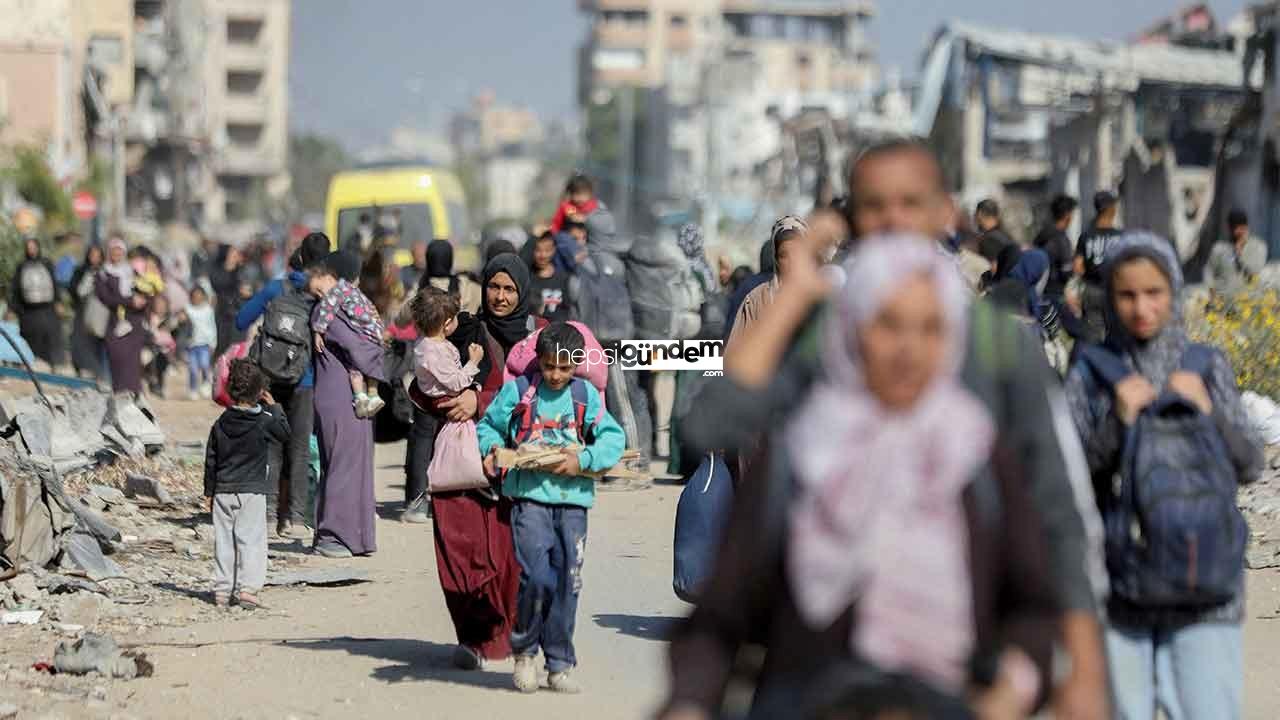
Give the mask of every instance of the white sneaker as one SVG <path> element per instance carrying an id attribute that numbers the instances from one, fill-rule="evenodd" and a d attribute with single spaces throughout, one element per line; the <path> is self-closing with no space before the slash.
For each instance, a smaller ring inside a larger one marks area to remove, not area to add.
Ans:
<path id="1" fill-rule="evenodd" d="M 539 686 L 537 669 L 535 664 L 536 656 L 516 656 L 513 677 L 514 686 L 522 693 L 533 693 L 537 691 Z"/>
<path id="2" fill-rule="evenodd" d="M 380 410 L 384 408 L 386 404 L 379 395 L 368 395 L 365 405 L 365 413 L 364 417 L 370 418 L 377 414 Z"/>
<path id="3" fill-rule="evenodd" d="M 548 682 L 550 689 L 556 692 L 566 694 L 578 694 L 582 692 L 582 688 L 573 678 L 570 671 L 566 670 L 561 672 L 554 672 L 549 674 Z"/>

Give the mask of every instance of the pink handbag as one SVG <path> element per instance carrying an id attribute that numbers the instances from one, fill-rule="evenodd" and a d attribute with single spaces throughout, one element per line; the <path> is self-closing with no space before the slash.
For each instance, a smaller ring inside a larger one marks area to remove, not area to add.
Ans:
<path id="1" fill-rule="evenodd" d="M 446 422 L 436 436 L 433 456 L 428 468 L 428 488 L 430 493 L 456 492 L 490 487 L 490 480 L 485 476 L 480 455 L 475 422 L 470 420 L 463 422 Z"/>

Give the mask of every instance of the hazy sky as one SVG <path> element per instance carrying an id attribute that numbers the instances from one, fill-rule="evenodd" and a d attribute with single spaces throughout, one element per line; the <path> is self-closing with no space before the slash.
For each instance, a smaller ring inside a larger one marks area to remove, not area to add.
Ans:
<path id="1" fill-rule="evenodd" d="M 290 79 L 292 128 L 335 135 L 353 150 L 384 143 L 392 127 L 441 127 L 450 114 L 481 89 L 492 89 L 501 101 L 531 106 L 548 117 L 569 117 L 575 108 L 577 50 L 585 35 L 586 21 L 577 11 L 578 0 L 294 0 Z M 1122 39 L 1184 2 L 1172 0 L 878 0 L 879 13 L 871 28 L 884 66 L 899 66 L 907 77 L 914 75 L 927 41 L 944 21 L 960 19 L 1031 31 Z M 1245 5 L 1245 0 L 1220 0 L 1210 4 L 1223 24 Z"/>

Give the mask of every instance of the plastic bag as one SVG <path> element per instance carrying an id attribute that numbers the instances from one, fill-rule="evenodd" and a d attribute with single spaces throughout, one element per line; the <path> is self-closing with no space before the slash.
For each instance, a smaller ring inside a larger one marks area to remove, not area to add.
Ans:
<path id="1" fill-rule="evenodd" d="M 436 438 L 433 456 L 428 468 L 428 488 L 430 493 L 463 491 L 490 487 L 490 480 L 484 475 L 475 422 L 469 420 L 464 422 L 447 422 L 440 430 Z"/>

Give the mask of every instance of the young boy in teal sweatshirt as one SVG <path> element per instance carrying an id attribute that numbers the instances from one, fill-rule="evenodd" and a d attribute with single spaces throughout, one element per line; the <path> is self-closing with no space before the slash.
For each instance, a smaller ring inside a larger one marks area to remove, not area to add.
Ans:
<path id="1" fill-rule="evenodd" d="M 516 624 L 511 640 L 515 661 L 514 684 L 521 692 L 535 692 L 539 686 L 535 659 L 540 648 L 544 652 L 551 690 L 573 693 L 581 690 L 570 674 L 576 663 L 573 638 L 587 530 L 587 511 L 595 501 L 594 480 L 582 474 L 606 470 L 619 462 L 625 449 L 625 435 L 616 421 L 604 409 L 598 390 L 573 374 L 586 346 L 581 332 L 566 323 L 555 323 L 543 329 L 536 344 L 540 373 L 539 377 L 507 381 L 476 428 L 487 474 L 496 475 L 493 449 L 535 443 L 552 447 L 575 445 L 582 449 L 565 452 L 563 460 L 549 471 L 509 470 L 502 484 L 503 493 L 514 501 L 511 520 L 516 557 L 521 567 Z"/>

